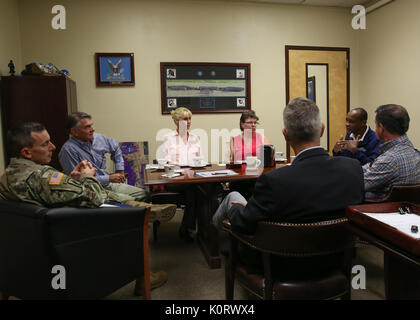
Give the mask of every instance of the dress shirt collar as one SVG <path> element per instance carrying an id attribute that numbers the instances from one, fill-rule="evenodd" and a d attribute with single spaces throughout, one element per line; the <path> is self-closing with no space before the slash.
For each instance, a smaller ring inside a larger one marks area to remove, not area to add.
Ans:
<path id="1" fill-rule="evenodd" d="M 364 133 L 360 139 L 359 140 L 359 141 L 363 141 L 370 128 L 367 124 L 366 129 Z M 349 137 L 353 140 L 356 140 L 356 138 L 352 132 Z"/>
<path id="2" fill-rule="evenodd" d="M 298 157 L 305 152 L 311 150 L 316 149 L 320 149 L 324 150 L 323 147 L 319 146 L 313 146 L 315 147 L 310 147 L 303 150 L 299 152 L 296 156 L 296 158 Z"/>

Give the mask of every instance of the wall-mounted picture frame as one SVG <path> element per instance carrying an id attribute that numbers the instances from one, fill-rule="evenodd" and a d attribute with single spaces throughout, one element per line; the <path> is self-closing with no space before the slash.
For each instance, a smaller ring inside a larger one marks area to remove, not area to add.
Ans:
<path id="1" fill-rule="evenodd" d="M 250 86 L 251 72 L 251 67 L 249 63 L 217 63 L 195 62 L 160 62 L 161 88 L 161 110 L 162 114 L 168 114 L 173 110 L 180 106 L 187 107 L 193 113 L 240 113 L 251 108 L 251 90 Z"/>
<path id="2" fill-rule="evenodd" d="M 307 78 L 307 98 L 315 103 L 316 103 L 316 83 L 315 76 L 313 76 Z"/>
<path id="3" fill-rule="evenodd" d="M 95 62 L 96 82 L 96 86 L 100 87 L 103 86 L 135 86 L 134 58 L 134 53 L 95 53 Z"/>

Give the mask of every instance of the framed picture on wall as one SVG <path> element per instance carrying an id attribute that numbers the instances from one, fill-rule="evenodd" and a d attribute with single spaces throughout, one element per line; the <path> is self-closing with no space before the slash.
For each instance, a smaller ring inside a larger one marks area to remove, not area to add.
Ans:
<path id="1" fill-rule="evenodd" d="M 315 76 L 313 76 L 307 78 L 307 98 L 315 103 L 316 103 L 316 87 Z"/>
<path id="2" fill-rule="evenodd" d="M 187 107 L 194 113 L 233 113 L 240 112 L 251 109 L 250 76 L 250 64 L 242 63 L 211 63 L 163 62 L 160 64 L 161 76 L 161 108 L 162 114 L 168 114 L 174 109 L 181 106 Z"/>
<path id="3" fill-rule="evenodd" d="M 135 86 L 134 61 L 134 53 L 95 53 L 95 60 L 96 82 L 96 86 Z"/>

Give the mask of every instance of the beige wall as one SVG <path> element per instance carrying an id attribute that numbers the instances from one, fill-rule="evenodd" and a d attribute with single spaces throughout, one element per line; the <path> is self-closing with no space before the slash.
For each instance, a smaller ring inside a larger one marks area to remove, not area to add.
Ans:
<path id="1" fill-rule="evenodd" d="M 23 63 L 34 61 L 52 62 L 58 66 L 70 70 L 74 79 L 77 83 L 79 110 L 86 111 L 94 116 L 97 131 L 120 140 L 149 140 L 152 157 L 159 143 L 155 141 L 156 134 L 160 128 L 173 128 L 173 123 L 169 115 L 162 116 L 160 112 L 160 85 L 159 62 L 236 62 L 251 63 L 252 108 L 256 110 L 266 134 L 279 151 L 285 151 L 285 144 L 281 135 L 282 123 L 282 111 L 285 104 L 285 45 L 351 47 L 351 100 L 358 102 L 358 32 L 351 29 L 351 10 L 334 8 L 210 1 L 143 1 L 139 0 L 103 1 L 64 0 L 60 2 L 67 9 L 67 30 L 56 31 L 51 28 L 51 9 L 55 1 L 45 1 L 21 0 L 20 20 L 21 20 Z M 135 52 L 135 88 L 96 88 L 94 74 L 94 52 Z M 204 128 L 210 137 L 210 129 L 237 128 L 239 114 L 219 114 L 215 115 L 193 115 L 192 128 Z"/>
<path id="2" fill-rule="evenodd" d="M 22 68 L 21 63 L 21 40 L 19 20 L 18 0 L 0 0 L 0 76 L 5 76 L 9 75 L 9 69 L 8 64 L 10 60 L 14 60 L 16 74 L 20 73 Z M 3 149 L 3 143 L 1 133 L 1 120 L 0 123 L 0 172 L 4 169 Z"/>
<path id="3" fill-rule="evenodd" d="M 369 122 L 374 128 L 374 111 L 379 105 L 391 103 L 400 104 L 407 108 L 411 119 L 408 135 L 416 147 L 420 148 L 420 128 L 418 124 L 420 120 L 419 104 L 420 86 L 420 43 L 418 39 L 420 32 L 420 21 L 418 17 L 420 10 L 420 0 L 397 0 L 382 8 L 367 15 L 367 30 L 360 32 L 360 101 L 369 113 Z"/>

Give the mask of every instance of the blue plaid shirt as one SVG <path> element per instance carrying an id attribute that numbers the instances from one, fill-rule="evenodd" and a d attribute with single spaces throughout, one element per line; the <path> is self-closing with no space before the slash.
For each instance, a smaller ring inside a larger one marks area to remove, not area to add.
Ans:
<path id="1" fill-rule="evenodd" d="M 380 155 L 373 162 L 365 164 L 363 167 L 366 198 L 379 198 L 384 196 L 389 192 L 391 185 L 406 184 L 416 184 L 420 183 L 420 153 L 413 145 L 406 135 L 402 136 L 382 144 L 379 148 Z"/>

